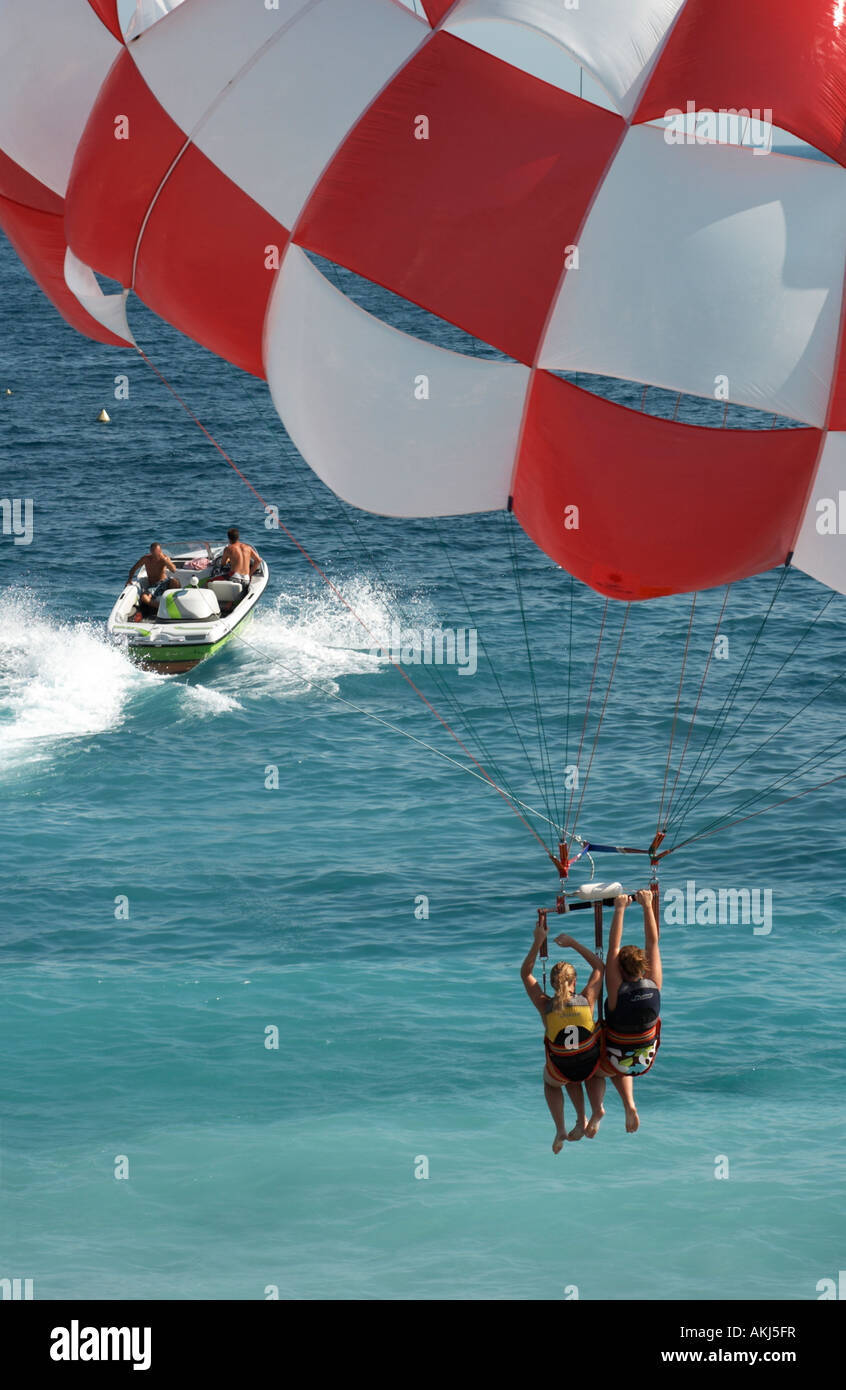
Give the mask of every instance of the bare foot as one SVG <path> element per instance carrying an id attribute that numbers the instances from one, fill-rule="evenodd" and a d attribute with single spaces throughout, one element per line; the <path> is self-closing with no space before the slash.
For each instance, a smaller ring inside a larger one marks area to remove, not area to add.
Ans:
<path id="1" fill-rule="evenodd" d="M 585 1136 L 591 1138 L 595 1137 L 598 1131 L 599 1125 L 605 1113 L 604 1106 L 600 1106 L 597 1110 L 593 1111 L 585 1129 Z"/>
<path id="2" fill-rule="evenodd" d="M 576 1125 L 567 1135 L 567 1139 L 574 1142 L 579 1140 L 585 1135 L 585 1123 L 584 1119 L 578 1120 Z"/>
<path id="3" fill-rule="evenodd" d="M 626 1119 L 626 1132 L 633 1133 L 637 1131 L 639 1127 L 639 1118 L 638 1113 L 634 1107 L 630 1109 L 626 1109 L 625 1113 Z"/>
<path id="4" fill-rule="evenodd" d="M 555 1140 L 553 1142 L 552 1148 L 554 1153 L 557 1154 L 561 1151 L 567 1138 L 566 1132 L 563 1131 L 556 1134 Z"/>

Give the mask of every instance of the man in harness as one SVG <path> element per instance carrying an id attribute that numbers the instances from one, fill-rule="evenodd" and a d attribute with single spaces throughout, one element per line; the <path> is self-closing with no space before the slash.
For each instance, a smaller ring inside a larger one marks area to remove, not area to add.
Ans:
<path id="1" fill-rule="evenodd" d="M 627 1132 L 634 1133 L 639 1127 L 639 1118 L 633 1096 L 633 1077 L 644 1074 L 652 1067 L 660 1042 L 660 1017 L 662 974 L 658 927 L 655 916 L 651 889 L 637 891 L 634 899 L 642 906 L 644 919 L 644 950 L 632 945 L 621 946 L 625 909 L 632 900 L 627 894 L 615 898 L 605 971 L 606 999 L 606 1024 L 604 1032 L 600 1070 L 602 1076 L 609 1076 L 624 1105 Z"/>

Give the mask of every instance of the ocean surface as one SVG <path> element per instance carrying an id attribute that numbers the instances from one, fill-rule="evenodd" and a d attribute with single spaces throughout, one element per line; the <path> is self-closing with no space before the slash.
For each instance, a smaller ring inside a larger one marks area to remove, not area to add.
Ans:
<path id="1" fill-rule="evenodd" d="M 600 1134 L 552 1154 L 553 1127 L 543 1099 L 541 1028 L 518 977 L 539 906 L 552 906 L 559 881 L 540 844 L 499 794 L 434 751 L 475 766 L 376 646 L 394 625 L 477 630 L 479 669 L 405 667 L 472 754 L 524 804 L 529 825 L 551 845 L 577 751 L 604 602 L 555 568 L 505 516 L 402 522 L 360 515 L 335 500 L 295 453 L 263 387 L 133 305 L 130 318 L 142 346 L 355 610 L 339 601 L 141 360 L 85 341 L 63 324 L 0 239 L 0 497 L 33 499 L 32 544 L 0 534 L 0 1278 L 32 1279 L 35 1298 L 244 1299 L 808 1299 L 844 1265 L 844 781 L 682 847 L 662 863 L 662 893 L 750 889 L 761 921 L 663 920 L 664 1040 L 653 1072 L 635 1084 L 642 1128 L 631 1137 L 611 1089 Z M 733 590 L 722 629 L 729 648 L 711 663 L 675 799 L 722 710 L 733 742 L 700 788 L 677 841 L 842 773 L 843 684 L 846 601 L 836 597 L 806 633 L 828 593 L 795 572 L 762 576 Z M 271 584 L 246 638 L 185 677 L 140 672 L 105 639 L 105 619 L 130 567 L 152 540 L 219 539 L 235 523 L 269 561 Z M 593 840 L 644 848 L 655 834 L 690 608 L 685 596 L 631 610 L 577 828 Z M 713 592 L 698 601 L 667 789 L 670 796 L 723 596 Z M 588 762 L 624 610 L 610 605 L 580 767 Z M 597 875 L 643 885 L 643 859 L 597 856 Z M 554 922 L 591 944 L 591 912 Z M 114 399 L 118 374 L 129 376 L 129 399 Z"/>

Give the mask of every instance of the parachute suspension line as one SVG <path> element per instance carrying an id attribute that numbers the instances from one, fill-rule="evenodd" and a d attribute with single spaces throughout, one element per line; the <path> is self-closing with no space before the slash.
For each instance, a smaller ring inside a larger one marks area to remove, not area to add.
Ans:
<path id="1" fill-rule="evenodd" d="M 688 625 L 674 710 L 662 791 L 656 826 L 656 838 L 662 831 L 664 806 L 680 705 L 689 651 L 697 598 L 697 594 L 693 593 Z"/>
<path id="2" fill-rule="evenodd" d="M 829 748 L 846 740 L 846 733 L 833 740 L 822 749 L 802 760 L 797 767 L 779 776 L 770 786 L 748 797 L 731 810 L 718 817 L 709 823 L 709 827 L 718 824 L 757 799 L 776 789 L 789 778 L 800 773 L 806 763 L 812 765 L 824 762 Z M 782 732 L 810 706 L 836 685 L 846 678 L 846 669 L 824 686 L 772 733 L 730 770 L 716 786 L 720 785 Z"/>
<path id="3" fill-rule="evenodd" d="M 580 776 L 581 760 L 587 725 L 589 717 L 604 632 L 608 614 L 610 600 L 606 598 L 603 610 L 596 647 L 593 666 L 581 731 L 576 761 L 577 776 Z M 573 802 L 575 798 L 576 787 L 574 783 L 568 803 L 562 839 L 567 838 Z M 572 849 L 573 840 L 571 837 L 570 848 Z"/>
<path id="4" fill-rule="evenodd" d="M 489 779 L 443 751 L 369 710 L 356 704 L 332 690 L 331 686 L 299 672 L 279 659 L 275 654 L 267 653 L 239 633 L 236 639 L 270 664 L 277 666 L 305 684 L 309 689 L 314 688 L 319 690 L 329 698 L 401 736 L 452 765 L 460 771 L 482 782 L 489 784 Z M 546 822 L 546 817 L 537 809 L 515 797 L 516 802 L 524 811 Z M 553 822 L 547 822 L 554 830 L 559 829 Z"/>
<path id="5" fill-rule="evenodd" d="M 560 814 L 555 802 L 555 782 L 543 718 L 540 698 L 533 663 L 518 560 L 518 555 L 514 529 L 516 524 L 512 516 L 505 514 L 505 521 L 511 552 L 512 566 L 518 599 L 526 651 L 538 737 L 540 762 L 544 785 L 547 789 L 545 801 L 547 806 L 548 814 L 555 814 L 560 821 Z"/>
<path id="6" fill-rule="evenodd" d="M 678 782 L 692 734 L 701 700 L 714 652 L 715 646 L 726 610 L 732 585 L 728 584 L 726 588 L 725 594 L 718 618 L 693 710 L 689 723 L 688 730 L 675 778 L 666 809 L 665 823 L 669 820 Z"/>
<path id="7" fill-rule="evenodd" d="M 720 756 L 722 756 L 776 681 L 788 665 L 797 651 L 836 596 L 833 592 L 826 600 L 800 636 L 789 653 L 783 660 L 775 673 L 760 692 L 741 720 L 735 727 L 728 739 L 724 742 Z M 742 761 L 715 784 L 704 792 L 703 796 L 689 809 L 695 809 L 699 806 L 742 765 Z M 769 739 L 759 745 L 748 757 L 753 756 Z M 823 694 L 825 690 L 821 690 L 815 698 Z M 679 822 L 679 830 L 683 822 Z"/>
<path id="8" fill-rule="evenodd" d="M 609 676 L 604 699 L 598 719 L 590 756 L 584 778 L 581 785 L 581 792 L 576 812 L 571 829 L 571 849 L 575 839 L 578 821 L 586 791 L 611 690 L 626 628 L 631 609 L 631 603 L 627 603 Z"/>
<path id="9" fill-rule="evenodd" d="M 681 796 L 680 818 L 682 824 L 692 808 L 699 790 L 716 762 L 722 756 L 722 750 L 719 746 L 719 738 L 739 696 L 744 679 L 760 642 L 766 625 L 786 577 L 787 570 L 783 568 L 771 599 L 747 651 L 711 726 L 692 766 L 687 773 Z M 698 778 L 694 781 L 697 771 L 704 758 L 704 764 Z"/>
<path id="10" fill-rule="evenodd" d="M 504 519 L 521 619 L 538 739 L 538 752 L 544 787 L 544 798 L 548 814 L 557 816 L 560 822 L 560 815 L 554 800 L 554 778 L 549 750 L 545 734 L 541 705 L 533 663 L 520 574 L 513 519 L 507 515 Z"/>
<path id="11" fill-rule="evenodd" d="M 692 767 L 688 770 L 682 792 L 675 833 L 679 832 L 695 804 L 698 793 L 711 770 L 723 755 L 724 748 L 719 746 L 719 739 L 738 698 L 746 675 L 762 638 L 766 626 L 789 573 L 788 567 L 782 567 L 772 597 L 738 671 L 697 755 Z M 698 778 L 695 782 L 697 769 L 704 758 L 704 764 Z"/>
<path id="12" fill-rule="evenodd" d="M 846 779 L 846 773 L 842 773 L 805 789 L 781 800 L 774 802 L 747 815 L 726 822 L 722 822 L 688 837 L 684 840 L 673 844 L 671 848 L 656 855 L 656 861 L 702 838 L 707 838 L 799 799 L 813 792 L 824 788 Z"/>
<path id="13" fill-rule="evenodd" d="M 468 600 L 448 547 L 444 539 L 436 519 L 433 519 L 433 528 L 443 551 L 458 591 L 467 611 L 472 626 L 479 636 L 481 648 L 489 666 L 499 693 L 524 756 L 528 767 L 540 797 L 544 800 L 544 791 L 540 784 L 534 765 L 500 680 L 499 675 L 476 622 Z M 549 824 L 560 830 L 560 826 L 554 820 L 549 820 Z M 550 812 L 550 808 L 547 804 L 546 809 L 548 818 Z"/>
<path id="14" fill-rule="evenodd" d="M 408 675 L 399 663 L 391 660 L 391 664 L 467 756 L 479 770 L 483 777 L 497 792 L 529 831 L 548 857 L 555 862 L 553 856 L 542 838 L 525 818 L 508 794 L 499 786 L 438 711 Z M 146 354 L 138 347 L 139 354 L 159 378 L 170 393 L 233 470 L 242 480 L 266 510 L 268 505 L 261 495 Z M 324 581 L 336 597 L 369 635 L 374 644 L 378 644 L 378 639 L 366 623 L 305 548 L 280 520 L 278 526 Z"/>
<path id="15" fill-rule="evenodd" d="M 659 823 L 656 835 L 661 834 L 661 839 L 665 836 L 670 819 L 676 791 L 695 724 L 716 644 L 725 614 L 732 587 L 730 583 L 726 588 L 722 605 L 719 614 L 691 716 L 689 721 L 687 734 L 666 808 L 666 813 L 663 817 L 659 816 Z"/>

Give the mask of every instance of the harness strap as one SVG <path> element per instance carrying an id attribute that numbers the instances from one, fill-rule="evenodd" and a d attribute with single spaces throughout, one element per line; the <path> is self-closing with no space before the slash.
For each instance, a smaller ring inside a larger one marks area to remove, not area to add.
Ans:
<path id="1" fill-rule="evenodd" d="M 617 1044 L 641 1045 L 651 1042 L 660 1031 L 660 1018 L 641 1034 L 619 1033 L 606 1024 L 605 1031 L 606 1037 Z"/>
<path id="2" fill-rule="evenodd" d="M 555 1049 L 548 1039 L 545 1039 L 547 1065 L 555 1077 L 565 1083 L 571 1080 L 564 1072 L 555 1065 L 555 1057 L 565 1058 L 572 1059 L 589 1050 L 584 1046 L 578 1049 Z M 597 1031 L 589 1041 L 596 1049 L 596 1057 L 595 1062 L 589 1073 L 580 1079 L 579 1084 L 592 1078 L 600 1067 L 604 1052 L 601 1036 Z"/>
<path id="3" fill-rule="evenodd" d="M 557 1045 L 545 1036 L 546 1051 L 556 1056 L 567 1057 L 573 1057 L 588 1052 L 601 1042 L 601 1034 L 598 1028 L 586 1041 L 576 1046 Z"/>

